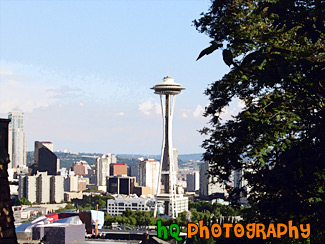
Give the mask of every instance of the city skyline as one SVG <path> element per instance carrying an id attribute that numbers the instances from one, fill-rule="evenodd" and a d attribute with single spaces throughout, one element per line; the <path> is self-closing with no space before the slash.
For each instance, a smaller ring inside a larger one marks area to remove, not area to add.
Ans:
<path id="1" fill-rule="evenodd" d="M 225 74 L 229 69 L 223 62 L 221 53 L 217 52 L 203 60 L 196 61 L 198 54 L 208 46 L 209 38 L 198 33 L 192 25 L 193 20 L 200 17 L 200 13 L 208 9 L 209 2 L 204 2 L 146 1 L 129 2 L 124 1 L 42 2 L 37 1 L 17 2 L 1 1 L 0 18 L 1 35 L 7 37 L 0 40 L 0 117 L 7 118 L 9 112 L 18 110 L 24 113 L 24 123 L 28 152 L 33 149 L 34 141 L 52 141 L 56 150 L 65 150 L 82 152 L 160 154 L 162 127 L 159 103 L 149 88 L 160 81 L 163 76 L 170 75 L 187 87 L 187 92 L 181 95 L 175 113 L 174 123 L 175 147 L 179 148 L 181 154 L 204 152 L 200 146 L 204 138 L 198 131 L 207 125 L 208 119 L 202 116 L 205 106 L 209 103 L 207 97 L 203 94 L 208 85 Z M 239 110 L 242 104 L 237 100 L 223 115 L 228 118 Z"/>

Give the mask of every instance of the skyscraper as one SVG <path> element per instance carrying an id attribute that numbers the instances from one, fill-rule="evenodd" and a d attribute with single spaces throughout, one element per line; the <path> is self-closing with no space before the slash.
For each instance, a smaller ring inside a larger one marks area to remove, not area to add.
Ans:
<path id="1" fill-rule="evenodd" d="M 11 121 L 9 124 L 8 145 L 8 150 L 10 158 L 9 168 L 15 168 L 19 167 L 26 166 L 27 157 L 26 150 L 27 146 L 26 139 L 24 132 L 23 119 L 23 113 L 18 111 L 13 111 L 15 112 L 9 112 L 8 117 Z"/>
<path id="2" fill-rule="evenodd" d="M 49 176 L 50 175 L 57 175 L 57 173 L 60 167 L 59 162 L 60 162 L 56 155 L 53 152 L 53 143 L 49 142 L 43 142 L 35 141 L 34 158 L 35 163 L 34 166 L 35 166 L 33 170 L 32 174 L 36 174 L 37 171 L 43 172 L 47 172 Z"/>
<path id="3" fill-rule="evenodd" d="M 140 162 L 139 163 L 139 171 L 138 180 L 139 186 L 145 186 L 150 187 L 152 196 L 157 194 L 158 177 L 159 175 L 160 164 L 159 162 L 153 159 L 146 159 Z"/>
<path id="4" fill-rule="evenodd" d="M 155 214 L 156 216 L 158 202 L 162 203 L 164 209 L 162 214 L 170 216 L 173 218 L 177 217 L 179 212 L 188 210 L 188 199 L 181 194 L 177 194 L 176 189 L 176 177 L 175 160 L 172 139 L 172 124 L 175 102 L 175 96 L 181 93 L 185 88 L 179 84 L 175 83 L 173 78 L 168 76 L 163 79 L 163 82 L 156 85 L 150 89 L 154 89 L 156 94 L 160 95 L 163 120 L 163 141 L 162 145 L 160 169 L 157 191 L 157 197 L 156 195 L 157 202 L 155 210 Z"/>
<path id="5" fill-rule="evenodd" d="M 217 182 L 217 178 L 209 177 L 208 171 L 209 173 L 210 166 L 208 162 L 205 162 L 199 165 L 201 166 L 199 167 L 200 171 L 200 187 L 199 191 L 200 199 L 207 200 L 211 198 L 222 198 L 225 196 L 226 192 L 225 188 L 225 184 Z"/>
<path id="6" fill-rule="evenodd" d="M 100 157 L 97 158 L 96 163 L 96 178 L 97 178 L 96 182 L 97 188 L 98 190 L 107 191 L 106 183 L 106 179 L 109 175 L 110 177 L 110 167 L 113 162 L 116 162 L 116 156 L 109 153 L 107 154 L 105 154 Z"/>
<path id="7" fill-rule="evenodd" d="M 24 197 L 32 203 L 36 202 L 39 203 L 60 203 L 64 198 L 64 177 L 57 175 L 48 175 L 47 172 L 37 172 L 37 174 L 32 176 L 22 175 L 19 176 L 19 198 Z"/>
<path id="8" fill-rule="evenodd" d="M 199 190 L 200 184 L 200 180 L 199 180 L 200 178 L 199 171 L 195 171 L 186 175 L 187 189 L 188 192 L 194 192 L 198 190 Z"/>
<path id="9" fill-rule="evenodd" d="M 61 203 L 64 199 L 64 177 L 59 175 L 52 175 L 50 179 L 50 202 L 53 203 Z"/>

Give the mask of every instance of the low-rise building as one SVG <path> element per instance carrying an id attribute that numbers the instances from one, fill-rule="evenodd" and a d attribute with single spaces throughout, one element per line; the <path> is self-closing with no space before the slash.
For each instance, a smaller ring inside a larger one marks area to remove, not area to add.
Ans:
<path id="1" fill-rule="evenodd" d="M 117 195 L 114 200 L 110 198 L 107 202 L 107 213 L 113 216 L 115 216 L 123 214 L 126 210 L 127 209 L 134 211 L 138 210 L 143 211 L 150 211 L 154 209 L 155 205 L 155 199 L 153 198 L 147 198 L 137 197 L 136 195 L 132 195 L 128 197 L 124 197 L 119 195 Z"/>
<path id="2" fill-rule="evenodd" d="M 83 193 L 81 192 L 65 192 L 64 195 L 64 200 L 67 202 L 71 202 L 73 198 L 74 199 L 83 199 Z"/>

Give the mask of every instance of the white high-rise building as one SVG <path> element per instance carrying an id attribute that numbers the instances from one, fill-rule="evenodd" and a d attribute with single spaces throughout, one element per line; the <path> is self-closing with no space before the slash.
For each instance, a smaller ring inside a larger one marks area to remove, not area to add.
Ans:
<path id="1" fill-rule="evenodd" d="M 24 197 L 32 203 L 59 203 L 64 200 L 64 177 L 59 175 L 48 175 L 47 172 L 37 172 L 37 174 L 32 176 L 22 175 L 19 176 L 19 198 Z"/>
<path id="2" fill-rule="evenodd" d="M 139 163 L 139 175 L 138 180 L 139 186 L 146 186 L 151 188 L 151 194 L 156 196 L 157 192 L 158 178 L 159 174 L 160 164 L 159 162 L 153 159 L 146 159 L 140 162 Z"/>
<path id="3" fill-rule="evenodd" d="M 176 95 L 180 94 L 185 88 L 179 84 L 175 83 L 173 78 L 168 76 L 163 79 L 163 82 L 156 85 L 152 88 L 156 94 L 160 95 L 163 123 L 163 137 L 160 168 L 156 200 L 156 205 L 154 215 L 157 216 L 158 205 L 162 204 L 161 207 L 163 210 L 158 212 L 163 215 L 167 215 L 173 218 L 177 217 L 179 213 L 188 210 L 188 198 L 182 195 L 177 193 L 177 187 L 176 182 L 177 176 L 176 157 L 176 153 L 173 147 L 172 138 L 172 124 Z"/>
<path id="4" fill-rule="evenodd" d="M 72 175 L 68 175 L 68 177 L 64 179 L 64 191 L 69 192 L 77 192 L 79 191 L 78 182 L 78 178 L 79 180 L 78 176 Z"/>
<path id="5" fill-rule="evenodd" d="M 139 182 L 139 165 L 141 161 L 137 161 L 131 165 L 130 170 L 130 176 L 136 177 L 136 182 Z"/>
<path id="6" fill-rule="evenodd" d="M 241 190 L 239 195 L 238 198 L 239 204 L 246 206 L 248 205 L 248 200 L 247 198 L 249 194 L 250 188 L 247 186 L 248 184 L 247 180 L 244 177 L 243 172 L 244 174 L 243 169 L 233 170 L 233 187 Z"/>
<path id="7" fill-rule="evenodd" d="M 186 175 L 187 189 L 188 192 L 194 192 L 198 190 L 199 190 L 200 186 L 200 176 L 199 171 L 195 171 L 191 173 Z"/>
<path id="8" fill-rule="evenodd" d="M 53 175 L 55 176 L 51 176 L 50 185 L 50 199 L 51 203 L 61 203 L 64 199 L 64 177 L 59 175 Z"/>
<path id="9" fill-rule="evenodd" d="M 178 149 L 174 147 L 173 150 L 174 164 L 174 169 L 176 173 L 176 177 L 177 176 L 179 167 L 178 166 Z"/>
<path id="10" fill-rule="evenodd" d="M 207 200 L 212 195 L 216 195 L 225 196 L 226 192 L 224 183 L 213 183 L 216 182 L 216 178 L 209 177 L 208 170 L 209 172 L 209 167 L 210 167 L 208 162 L 203 162 L 205 163 L 200 164 L 200 185 L 199 194 L 201 199 Z"/>
<path id="11" fill-rule="evenodd" d="M 47 175 L 47 172 L 38 172 L 37 177 L 38 175 L 37 182 L 37 202 L 40 203 L 50 203 L 50 180 L 51 176 Z"/>
<path id="12" fill-rule="evenodd" d="M 96 179 L 97 177 L 96 183 L 99 191 L 100 190 L 106 191 L 106 179 L 109 175 L 110 177 L 110 166 L 112 163 L 116 163 L 116 155 L 113 155 L 109 153 L 107 154 L 105 154 L 100 157 L 97 158 L 96 163 Z"/>
<path id="13" fill-rule="evenodd" d="M 8 168 L 16 168 L 24 166 L 26 166 L 27 162 L 27 147 L 26 138 L 24 133 L 23 118 L 23 113 L 21 112 L 16 111 L 12 112 L 9 112 L 8 118 L 12 120 L 9 124 L 8 143 L 8 151 L 10 159 L 10 164 L 9 162 Z"/>
<path id="14" fill-rule="evenodd" d="M 37 177 L 35 176 L 25 176 L 26 180 L 26 184 L 25 189 L 26 191 L 25 198 L 32 203 L 38 202 L 37 201 Z M 20 186 L 19 189 L 20 191 Z M 19 195 L 21 195 L 20 193 Z"/>

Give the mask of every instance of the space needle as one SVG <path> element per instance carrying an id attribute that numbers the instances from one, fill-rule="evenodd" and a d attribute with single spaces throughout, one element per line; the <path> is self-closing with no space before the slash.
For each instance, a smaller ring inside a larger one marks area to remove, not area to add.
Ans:
<path id="1" fill-rule="evenodd" d="M 180 94 L 185 88 L 179 84 L 175 83 L 172 77 L 167 76 L 163 78 L 163 82 L 156 85 L 152 88 L 156 94 L 160 95 L 163 123 L 163 139 L 161 153 L 160 167 L 157 190 L 155 211 L 154 214 L 156 217 L 158 208 L 163 209 L 163 213 L 160 212 L 161 215 L 169 216 L 173 218 L 177 217 L 179 212 L 188 211 L 188 198 L 177 192 L 176 180 L 177 176 L 175 159 L 173 153 L 172 130 L 172 121 L 173 119 L 176 95 Z"/>

